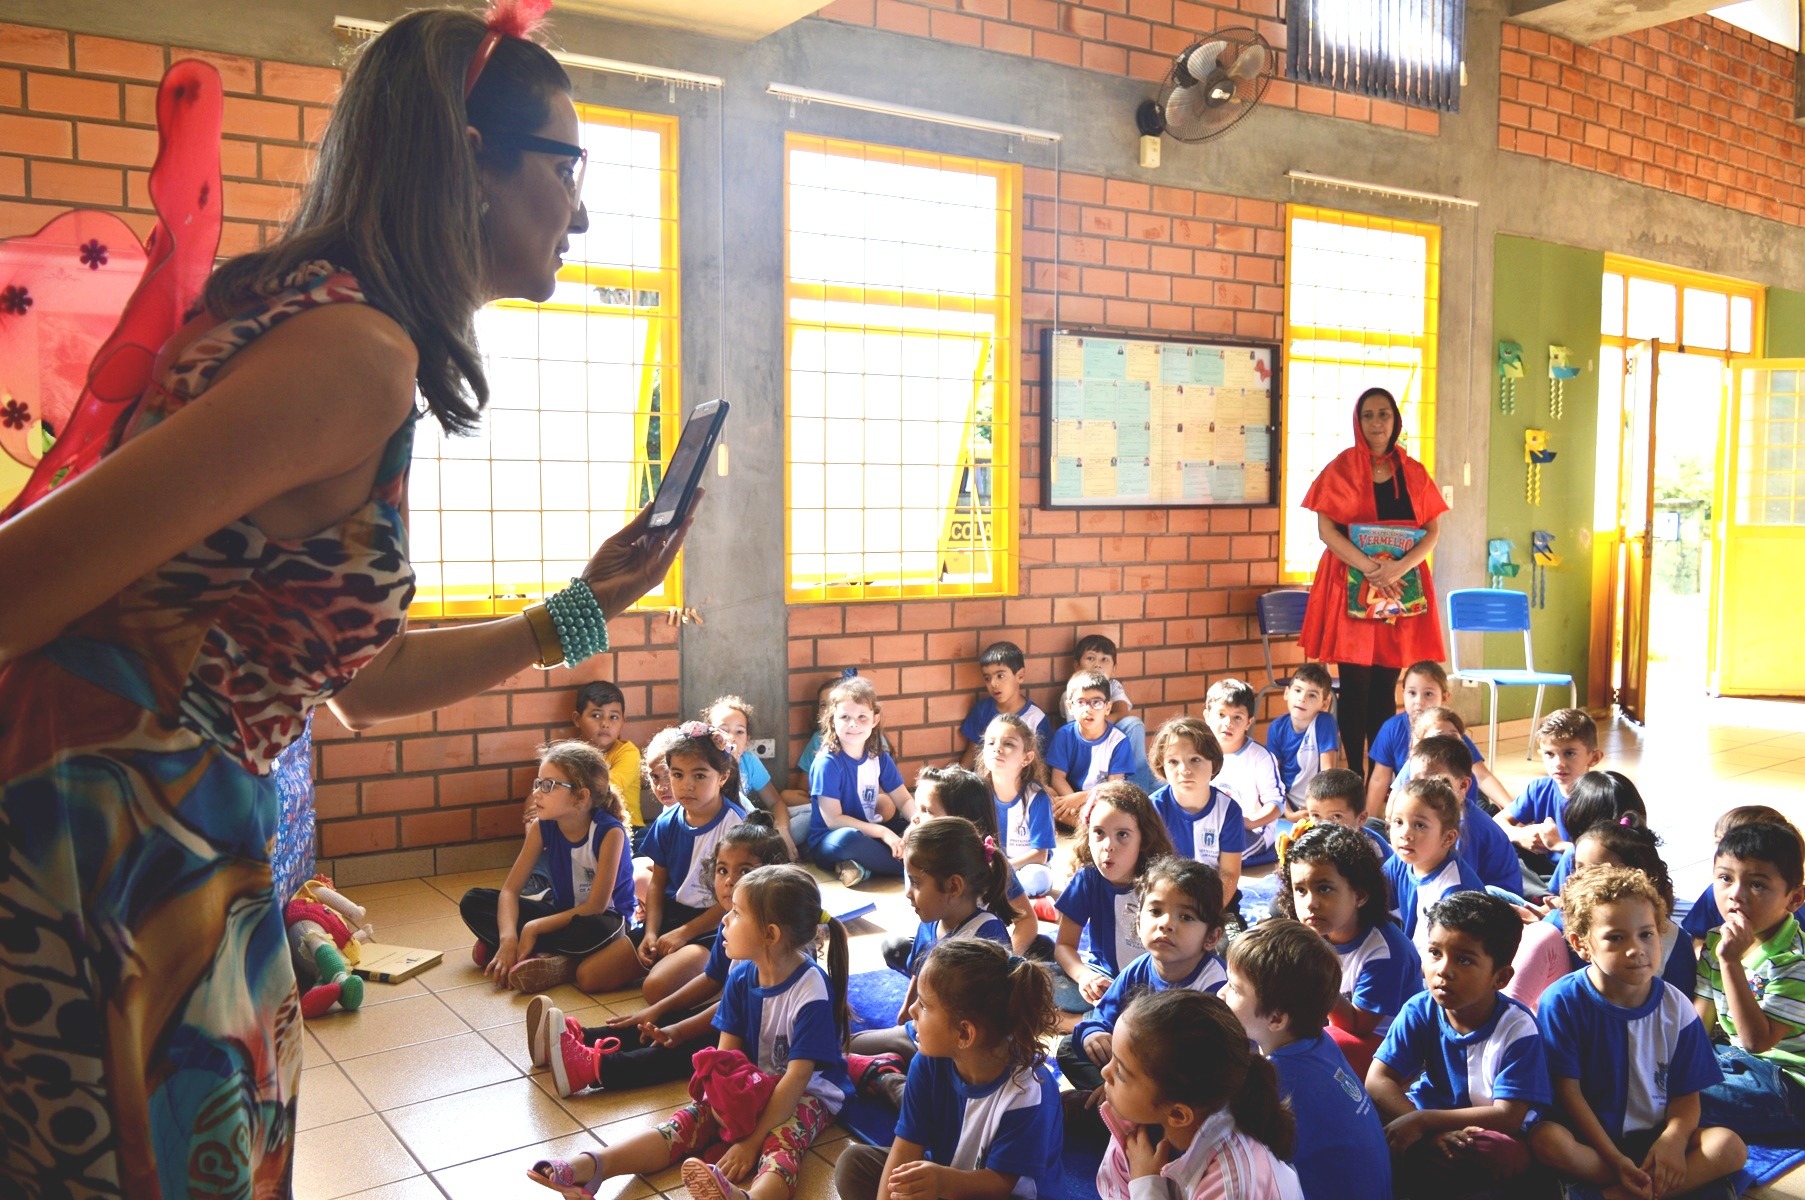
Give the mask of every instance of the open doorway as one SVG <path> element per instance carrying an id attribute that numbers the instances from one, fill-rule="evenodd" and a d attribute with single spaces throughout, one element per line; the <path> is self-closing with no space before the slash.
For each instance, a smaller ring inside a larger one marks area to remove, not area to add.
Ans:
<path id="1" fill-rule="evenodd" d="M 1601 325 L 1597 530 L 1600 549 L 1609 559 L 1606 585 L 1595 591 L 1594 662 L 1609 658 L 1610 699 L 1635 721 L 1683 713 L 1707 693 L 1709 649 L 1715 632 L 1713 505 L 1719 492 L 1719 444 L 1731 358 L 1755 353 L 1762 290 L 1754 285 L 1613 257 L 1606 257 Z"/>

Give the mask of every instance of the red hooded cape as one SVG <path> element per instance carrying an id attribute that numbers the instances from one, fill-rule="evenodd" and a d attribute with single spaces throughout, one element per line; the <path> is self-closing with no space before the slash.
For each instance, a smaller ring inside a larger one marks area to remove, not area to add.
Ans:
<path id="1" fill-rule="evenodd" d="M 1442 661 L 1445 650 L 1433 581 L 1427 561 L 1418 567 L 1429 611 L 1392 622 L 1354 618 L 1347 614 L 1348 566 L 1325 547 L 1317 568 L 1299 641 L 1310 660 L 1398 668 L 1423 660 Z M 1304 508 L 1326 516 L 1337 524 L 1402 524 L 1378 521 L 1372 474 L 1372 458 L 1359 427 L 1359 406 L 1356 402 L 1354 417 L 1355 445 L 1338 454 L 1314 480 L 1303 501 Z M 1393 444 L 1394 479 L 1402 479 L 1418 525 L 1424 525 L 1449 509 L 1424 466 Z"/>

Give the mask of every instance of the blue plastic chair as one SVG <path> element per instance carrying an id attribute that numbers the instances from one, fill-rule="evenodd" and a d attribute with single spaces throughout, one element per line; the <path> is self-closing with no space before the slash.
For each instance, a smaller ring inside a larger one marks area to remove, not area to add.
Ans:
<path id="1" fill-rule="evenodd" d="M 1450 634 L 1452 676 L 1486 684 L 1490 694 L 1489 714 L 1490 722 L 1488 757 L 1495 758 L 1497 752 L 1498 688 L 1532 686 L 1537 688 L 1528 757 L 1534 758 L 1534 730 L 1539 722 L 1547 686 L 1566 686 L 1570 691 L 1570 706 L 1577 706 L 1576 684 L 1573 675 L 1535 670 L 1531 638 L 1529 600 L 1525 593 L 1504 589 L 1457 589 L 1446 596 Z M 1524 669 L 1463 667 L 1460 662 L 1458 633 L 1512 633 L 1521 631 L 1524 640 Z"/>
<path id="2" fill-rule="evenodd" d="M 1295 640 L 1300 636 L 1310 593 L 1300 588 L 1266 592 L 1256 599 L 1256 610 L 1268 683 L 1256 694 L 1255 715 L 1262 713 L 1264 699 L 1269 693 L 1285 691 L 1291 681 L 1291 675 L 1279 676 L 1273 663 L 1271 650 L 1274 639 Z M 1336 678 L 1334 685 L 1338 697 L 1339 682 Z"/>

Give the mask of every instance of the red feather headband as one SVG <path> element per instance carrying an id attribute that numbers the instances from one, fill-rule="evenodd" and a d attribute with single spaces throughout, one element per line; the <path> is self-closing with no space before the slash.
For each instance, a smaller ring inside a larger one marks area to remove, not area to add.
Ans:
<path id="1" fill-rule="evenodd" d="M 488 31 L 478 46 L 468 68 L 464 86 L 464 97 L 468 99 L 501 39 L 505 37 L 526 38 L 541 26 L 552 5 L 552 0 L 492 0 L 484 18 Z"/>

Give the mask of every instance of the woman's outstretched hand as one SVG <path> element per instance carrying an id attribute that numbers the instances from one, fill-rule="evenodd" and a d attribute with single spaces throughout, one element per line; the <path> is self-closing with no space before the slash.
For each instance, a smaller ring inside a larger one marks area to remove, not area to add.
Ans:
<path id="1" fill-rule="evenodd" d="M 693 522 L 705 491 L 698 488 L 685 521 L 674 529 L 656 531 L 649 528 L 652 506 L 648 504 L 625 526 L 604 542 L 583 570 L 581 578 L 590 585 L 605 616 L 610 620 L 628 608 L 665 577 Z"/>

